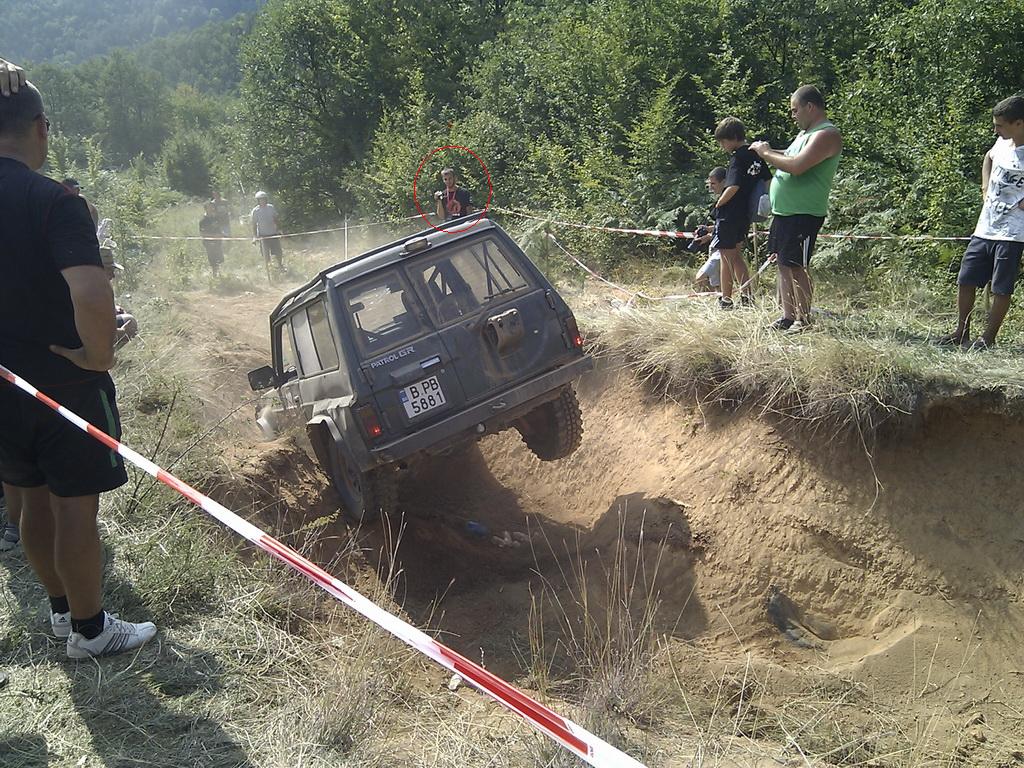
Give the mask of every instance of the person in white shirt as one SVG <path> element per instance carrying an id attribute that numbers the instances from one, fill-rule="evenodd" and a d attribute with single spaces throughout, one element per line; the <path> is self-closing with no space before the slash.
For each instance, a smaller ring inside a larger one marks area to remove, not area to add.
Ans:
<path id="1" fill-rule="evenodd" d="M 958 323 L 955 331 L 939 340 L 940 345 L 968 347 L 972 350 L 984 350 L 994 345 L 997 334 L 1006 315 L 1024 251 L 1024 96 L 1016 95 L 999 102 L 992 110 L 993 127 L 998 138 L 985 157 L 982 170 L 983 207 L 975 230 L 964 255 L 958 277 Z M 984 333 L 971 344 L 970 339 L 970 316 L 974 306 L 977 290 L 987 283 L 991 283 L 992 303 Z"/>
<path id="2" fill-rule="evenodd" d="M 271 255 L 275 256 L 278 268 L 283 271 L 283 255 L 280 237 L 281 231 L 276 210 L 273 205 L 269 203 L 269 196 L 265 191 L 260 191 L 255 194 L 257 205 L 250 212 L 254 244 L 258 242 L 269 273 Z"/>

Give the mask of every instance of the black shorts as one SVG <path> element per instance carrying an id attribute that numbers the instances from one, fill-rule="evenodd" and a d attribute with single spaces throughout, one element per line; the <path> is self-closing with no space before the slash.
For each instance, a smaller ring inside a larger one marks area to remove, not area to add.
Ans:
<path id="1" fill-rule="evenodd" d="M 785 266 L 805 268 L 809 265 L 820 229 L 825 218 L 801 213 L 788 216 L 774 216 L 769 233 L 768 252 L 777 255 L 778 264 Z"/>
<path id="2" fill-rule="evenodd" d="M 218 240 L 205 239 L 203 242 L 208 258 L 209 263 L 211 267 L 215 267 L 221 265 L 224 260 L 223 242 Z"/>
<path id="3" fill-rule="evenodd" d="M 283 255 L 280 238 L 279 236 L 268 236 L 260 239 L 260 244 L 261 252 L 265 260 L 269 261 L 272 254 L 281 260 Z"/>
<path id="4" fill-rule="evenodd" d="M 991 240 L 972 236 L 962 260 L 957 280 L 958 285 L 981 287 L 990 281 L 992 293 L 998 295 L 1011 295 L 1019 272 L 1024 242 Z"/>
<path id="5" fill-rule="evenodd" d="M 715 223 L 715 233 L 717 237 L 717 244 L 718 248 L 732 249 L 736 248 L 746 239 L 749 228 L 749 222 L 740 219 L 732 218 L 718 218 Z"/>
<path id="6" fill-rule="evenodd" d="M 45 485 L 57 497 L 89 496 L 119 487 L 128 480 L 122 458 L 42 403 L 5 382 L 0 382 L 0 479 L 13 486 L 31 488 Z M 90 382 L 43 388 L 44 393 L 115 439 L 120 439 L 121 427 L 115 400 L 115 387 L 109 375 L 102 374 Z"/>

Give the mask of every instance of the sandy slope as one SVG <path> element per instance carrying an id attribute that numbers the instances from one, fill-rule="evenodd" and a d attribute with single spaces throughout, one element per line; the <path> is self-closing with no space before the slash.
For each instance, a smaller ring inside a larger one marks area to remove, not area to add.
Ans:
<path id="1" fill-rule="evenodd" d="M 572 563 L 586 562 L 588 585 L 603 582 L 621 532 L 661 604 L 657 622 L 670 656 L 687 662 L 683 680 L 697 689 L 738 659 L 785 685 L 765 686 L 776 707 L 785 707 L 786 686 L 797 692 L 831 677 L 856 687 L 866 723 L 873 707 L 886 707 L 910 739 L 938 746 L 977 766 L 1024 762 L 1024 656 L 1019 639 L 1024 631 L 1024 481 L 1018 471 L 1024 426 L 994 415 L 935 408 L 914 433 L 888 437 L 868 455 L 863 445 L 809 439 L 797 427 L 775 424 L 755 414 L 707 412 L 652 396 L 613 360 L 606 360 L 578 387 L 587 429 L 582 447 L 570 460 L 546 465 L 532 458 L 514 432 L 491 437 L 465 453 L 416 465 L 403 481 L 400 562 L 403 571 L 401 599 L 414 622 L 441 630 L 443 640 L 506 675 L 519 676 L 530 633 L 530 609 L 545 582 L 564 597 Z M 195 355 L 215 358 L 205 395 L 213 413 L 248 395 L 244 372 L 266 361 L 266 318 L 276 296 L 217 297 L 198 291 L 183 297 L 185 313 L 202 312 L 207 322 L 191 330 Z M 226 497 L 243 506 L 254 484 L 265 499 L 282 498 L 271 518 L 294 528 L 337 507 L 305 453 L 289 441 L 260 445 L 255 440 L 231 460 L 244 483 L 232 484 Z M 386 548 L 386 537 L 380 529 L 366 533 L 368 550 Z M 500 547 L 492 537 L 518 533 L 519 546 Z M 489 529 L 482 538 L 466 531 L 469 520 Z"/>

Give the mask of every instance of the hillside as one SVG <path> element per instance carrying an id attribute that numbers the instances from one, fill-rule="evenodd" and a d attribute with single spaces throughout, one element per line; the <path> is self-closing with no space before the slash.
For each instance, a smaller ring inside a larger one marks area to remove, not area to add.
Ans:
<path id="1" fill-rule="evenodd" d="M 228 19 L 240 13 L 254 11 L 263 4 L 263 0 L 149 0 L 145 3 L 134 0 L 95 0 L 87 4 L 71 0 L 8 0 L 4 5 L 4 24 L 0 26 L 0 51 L 4 57 L 21 62 L 50 62 L 66 64 L 76 63 L 93 56 L 102 55 L 117 47 L 131 48 L 151 40 L 194 29 L 209 22 Z"/>

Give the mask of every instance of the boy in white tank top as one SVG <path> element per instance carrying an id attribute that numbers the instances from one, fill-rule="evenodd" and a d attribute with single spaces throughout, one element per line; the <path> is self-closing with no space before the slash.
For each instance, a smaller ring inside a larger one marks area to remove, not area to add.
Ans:
<path id="1" fill-rule="evenodd" d="M 963 259 L 958 277 L 958 324 L 955 331 L 939 340 L 940 345 L 967 346 L 972 350 L 984 350 L 994 345 L 996 336 L 1008 310 L 1024 247 L 1024 96 L 1012 96 L 1000 102 L 992 111 L 994 128 L 998 138 L 985 157 L 982 174 L 983 206 L 978 222 Z M 970 315 L 974 305 L 977 290 L 987 283 L 991 283 L 992 305 L 984 333 L 972 343 L 970 339 Z"/>

